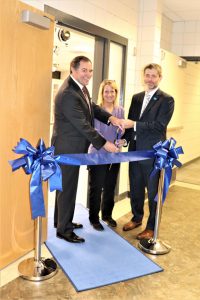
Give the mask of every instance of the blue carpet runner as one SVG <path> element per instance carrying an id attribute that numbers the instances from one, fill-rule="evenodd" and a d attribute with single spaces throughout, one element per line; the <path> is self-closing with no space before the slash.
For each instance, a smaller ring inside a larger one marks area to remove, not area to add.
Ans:
<path id="1" fill-rule="evenodd" d="M 75 210 L 74 222 L 82 223 L 85 228 L 75 230 L 75 233 L 86 239 L 85 243 L 77 244 L 69 243 L 63 240 L 56 238 L 56 229 L 53 228 L 53 211 L 49 210 L 48 231 L 48 240 L 46 241 L 46 245 L 59 265 L 72 283 L 77 291 L 82 291 L 127 280 L 162 271 L 163 269 L 148 258 L 141 252 L 102 222 L 105 230 L 101 232 L 94 230 L 90 224 L 88 218 L 88 210 L 78 203 Z"/>

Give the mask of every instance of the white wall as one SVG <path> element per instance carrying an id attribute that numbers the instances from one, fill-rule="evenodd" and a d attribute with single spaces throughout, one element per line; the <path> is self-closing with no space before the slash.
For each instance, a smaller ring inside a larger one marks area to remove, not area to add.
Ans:
<path id="1" fill-rule="evenodd" d="M 161 48 L 162 48 L 175 54 L 179 56 L 200 56 L 200 21 L 193 20 L 189 21 L 186 21 L 174 22 L 165 16 L 163 14 L 162 19 L 162 27 L 161 44 Z"/>
<path id="2" fill-rule="evenodd" d="M 135 75 L 134 84 L 134 92 L 139 92 L 143 87 L 141 81 L 141 71 L 145 65 L 151 62 L 160 63 L 161 58 L 160 53 L 161 28 L 162 24 L 162 0 L 139 0 L 139 5 L 140 3 L 138 15 L 137 37 L 137 45 L 136 47 L 137 51 Z"/>
<path id="3" fill-rule="evenodd" d="M 176 22 L 173 24 L 172 39 L 172 46 L 171 51 L 180 56 L 200 56 L 200 21 L 188 21 L 186 22 Z"/>
<path id="4" fill-rule="evenodd" d="M 171 121 L 169 125 L 168 137 L 174 137 L 177 141 L 177 146 L 182 146 L 185 154 L 180 156 L 180 160 L 183 164 L 195 158 L 199 157 L 200 151 L 200 100 L 200 65 L 188 61 L 186 68 L 181 68 L 178 64 L 180 57 L 176 55 L 166 51 L 162 61 L 163 73 L 163 79 L 161 83 L 161 88 L 173 96 L 175 100 L 175 110 Z"/>
<path id="5" fill-rule="evenodd" d="M 163 14 L 162 18 L 161 39 L 161 43 L 160 44 L 161 48 L 162 48 L 168 51 L 171 51 L 172 45 L 172 37 L 173 23 L 169 18 L 164 15 Z"/>

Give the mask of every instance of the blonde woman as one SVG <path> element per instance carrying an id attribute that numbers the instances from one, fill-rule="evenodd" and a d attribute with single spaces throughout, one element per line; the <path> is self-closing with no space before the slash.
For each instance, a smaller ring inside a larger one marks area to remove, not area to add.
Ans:
<path id="1" fill-rule="evenodd" d="M 116 227 L 117 225 L 116 221 L 112 217 L 112 213 L 114 205 L 114 195 L 120 164 L 118 163 L 116 164 L 112 164 L 89 166 L 89 218 L 90 222 L 94 229 L 99 231 L 103 231 L 105 229 L 99 221 L 99 213 L 101 209 L 102 218 L 109 226 Z M 98 104 L 107 112 L 120 119 L 124 119 L 124 111 L 123 107 L 119 106 L 118 101 L 119 91 L 115 81 L 111 80 L 104 80 L 100 85 L 98 97 Z M 117 138 L 121 138 L 118 135 L 117 127 L 112 125 L 108 126 L 99 121 L 95 119 L 95 128 L 107 141 L 114 142 Z M 89 149 L 89 153 L 96 153 L 94 152 L 104 153 L 107 151 L 102 148 L 98 150 L 91 145 Z"/>

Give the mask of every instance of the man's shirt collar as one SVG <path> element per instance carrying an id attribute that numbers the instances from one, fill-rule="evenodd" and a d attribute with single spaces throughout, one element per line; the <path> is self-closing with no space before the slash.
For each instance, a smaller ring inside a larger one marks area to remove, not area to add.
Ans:
<path id="1" fill-rule="evenodd" d="M 82 91 L 83 86 L 84 85 L 80 84 L 70 73 L 70 76 L 80 88 Z"/>

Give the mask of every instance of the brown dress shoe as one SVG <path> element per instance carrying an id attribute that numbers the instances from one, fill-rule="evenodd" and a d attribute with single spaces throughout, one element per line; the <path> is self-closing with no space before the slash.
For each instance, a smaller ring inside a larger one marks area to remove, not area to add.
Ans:
<path id="1" fill-rule="evenodd" d="M 142 221 L 138 222 L 132 221 L 133 220 L 130 221 L 123 226 L 123 231 L 128 231 L 133 229 L 141 225 L 142 223 Z"/>
<path id="2" fill-rule="evenodd" d="M 140 240 L 145 239 L 149 239 L 153 238 L 154 232 L 155 231 L 148 229 L 146 229 L 140 233 L 136 236 L 136 239 Z"/>

